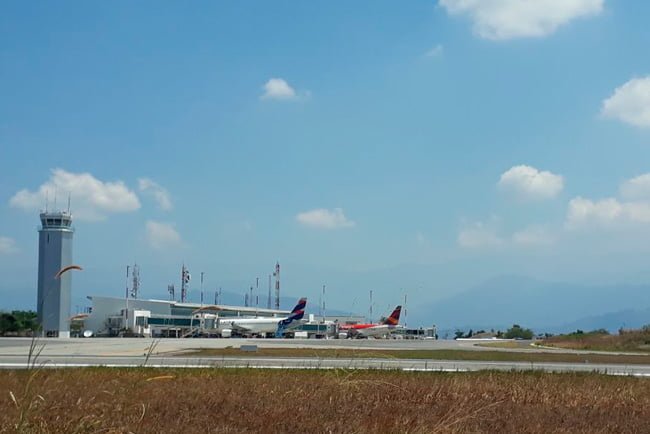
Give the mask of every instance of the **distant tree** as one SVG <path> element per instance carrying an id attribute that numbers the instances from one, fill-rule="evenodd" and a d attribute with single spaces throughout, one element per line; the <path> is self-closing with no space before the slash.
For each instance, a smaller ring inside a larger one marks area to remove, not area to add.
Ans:
<path id="1" fill-rule="evenodd" d="M 19 331 L 33 331 L 38 330 L 39 326 L 37 322 L 37 316 L 36 312 L 32 311 L 21 311 L 15 310 L 11 313 L 16 319 L 19 325 Z"/>
<path id="2" fill-rule="evenodd" d="M 472 329 L 471 328 L 465 336 L 465 338 L 471 338 L 473 335 L 474 334 Z"/>
<path id="3" fill-rule="evenodd" d="M 590 334 L 598 334 L 609 335 L 609 331 L 603 328 L 599 328 L 601 329 L 597 329 L 590 332 Z"/>
<path id="4" fill-rule="evenodd" d="M 0 313 L 0 334 L 4 334 L 8 332 L 17 332 L 19 329 L 19 325 L 14 315 L 10 313 L 2 312 L 4 313 Z"/>
<path id="5" fill-rule="evenodd" d="M 532 339 L 534 335 L 533 331 L 530 329 L 526 329 L 515 323 L 511 328 L 508 329 L 504 335 L 505 338 L 510 339 Z"/>
<path id="6" fill-rule="evenodd" d="M 38 329 L 37 316 L 35 312 L 31 311 L 21 311 L 15 310 L 10 313 L 4 312 L 0 313 L 0 334 L 34 331 Z"/>
<path id="7" fill-rule="evenodd" d="M 463 338 L 464 334 L 464 332 L 460 330 L 456 330 L 454 339 L 456 339 Z"/>

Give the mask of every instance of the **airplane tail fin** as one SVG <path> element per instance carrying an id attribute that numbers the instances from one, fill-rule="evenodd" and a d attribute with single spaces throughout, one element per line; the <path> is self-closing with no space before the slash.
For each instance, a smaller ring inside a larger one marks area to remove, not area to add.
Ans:
<path id="1" fill-rule="evenodd" d="M 289 318 L 296 319 L 301 319 L 303 318 L 307 300 L 306 298 L 301 298 L 293 309 Z"/>
<path id="2" fill-rule="evenodd" d="M 276 333 L 276 337 L 282 337 L 285 329 L 292 323 L 297 320 L 301 320 L 304 316 L 307 299 L 305 298 L 301 298 L 293 309 L 291 313 L 287 318 L 282 320 L 278 322 L 278 327 Z"/>
<path id="3" fill-rule="evenodd" d="M 391 314 L 384 322 L 385 325 L 398 325 L 402 306 L 398 305 Z"/>

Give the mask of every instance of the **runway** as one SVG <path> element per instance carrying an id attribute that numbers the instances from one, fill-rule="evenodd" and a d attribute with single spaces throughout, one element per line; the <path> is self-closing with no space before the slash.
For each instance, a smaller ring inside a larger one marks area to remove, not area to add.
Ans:
<path id="1" fill-rule="evenodd" d="M 161 340 L 114 338 L 91 339 L 44 339 L 37 342 L 44 345 L 36 364 L 46 368 L 64 368 L 97 366 L 118 367 L 197 368 L 338 369 L 383 369 L 387 370 L 459 372 L 490 370 L 510 371 L 539 370 L 550 372 L 595 372 L 611 375 L 627 375 L 643 377 L 650 377 L 650 364 L 638 365 L 579 363 L 520 362 L 502 361 L 470 361 L 370 358 L 269 357 L 252 356 L 194 357 L 182 356 L 183 351 L 200 348 L 237 348 L 243 344 L 253 344 L 261 348 L 321 348 L 398 349 L 448 349 L 482 351 L 486 349 L 467 342 L 445 341 L 353 340 L 313 340 L 309 341 L 258 339 L 167 339 Z M 0 368 L 18 369 L 27 367 L 30 339 L 0 338 Z M 156 343 L 155 350 L 148 356 L 152 343 Z"/>

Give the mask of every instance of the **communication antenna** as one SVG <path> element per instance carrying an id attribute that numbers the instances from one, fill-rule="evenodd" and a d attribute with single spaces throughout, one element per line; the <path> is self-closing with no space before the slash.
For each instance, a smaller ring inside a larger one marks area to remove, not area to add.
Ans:
<path id="1" fill-rule="evenodd" d="M 182 266 L 181 283 L 181 303 L 185 303 L 187 299 L 187 297 L 188 285 L 191 279 L 191 276 L 188 269 L 185 267 L 184 262 Z"/>
<path id="2" fill-rule="evenodd" d="M 57 210 L 57 188 L 55 185 L 54 205 L 54 212 L 58 211 Z"/>
<path id="3" fill-rule="evenodd" d="M 68 202 L 67 213 L 70 214 L 71 200 L 71 194 L 69 191 L 68 198 Z"/>
<path id="4" fill-rule="evenodd" d="M 370 290 L 370 300 L 369 315 L 369 319 L 372 324 L 373 312 L 373 292 L 374 291 Z"/>
<path id="5" fill-rule="evenodd" d="M 324 318 L 326 313 L 325 302 L 325 291 L 326 285 L 323 285 L 322 292 L 322 314 L 324 320 Z"/>
<path id="6" fill-rule="evenodd" d="M 268 292 L 267 309 L 271 309 L 271 302 L 272 284 L 272 277 L 269 273 L 268 280 Z"/>
<path id="7" fill-rule="evenodd" d="M 280 309 L 280 266 L 279 262 L 276 262 L 275 273 L 274 271 L 275 281 L 275 309 L 278 310 Z"/>
<path id="8" fill-rule="evenodd" d="M 139 267 L 136 262 L 133 267 L 132 276 L 132 280 L 131 297 L 135 299 L 137 299 L 140 286 Z"/>
<path id="9" fill-rule="evenodd" d="M 46 199 L 45 210 L 46 214 L 48 212 L 49 198 L 49 190 L 46 190 Z"/>
<path id="10" fill-rule="evenodd" d="M 170 296 L 170 301 L 174 301 L 175 299 L 175 288 L 174 284 L 169 284 L 167 289 Z"/>

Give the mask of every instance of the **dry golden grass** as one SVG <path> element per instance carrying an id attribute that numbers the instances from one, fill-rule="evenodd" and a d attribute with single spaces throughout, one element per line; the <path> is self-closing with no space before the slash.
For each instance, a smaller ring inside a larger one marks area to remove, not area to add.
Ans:
<path id="1" fill-rule="evenodd" d="M 648 380 L 626 377 L 609 377 L 591 374 L 500 373 L 494 372 L 453 374 L 362 371 L 220 370 L 125 369 L 89 368 L 80 370 L 0 371 L 0 432 L 57 433 L 305 433 L 368 433 L 497 432 L 536 433 L 560 432 L 585 433 L 616 432 L 648 432 L 650 421 L 650 384 Z"/>
<path id="2" fill-rule="evenodd" d="M 552 346 L 562 348 L 608 351 L 639 351 L 646 352 L 650 351 L 650 327 L 638 330 L 622 330 L 617 334 L 610 334 L 593 332 L 578 334 L 561 335 L 552 337 L 542 341 L 542 345 Z"/>

